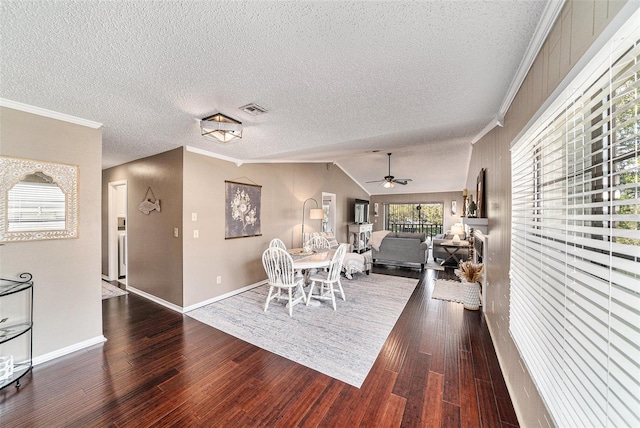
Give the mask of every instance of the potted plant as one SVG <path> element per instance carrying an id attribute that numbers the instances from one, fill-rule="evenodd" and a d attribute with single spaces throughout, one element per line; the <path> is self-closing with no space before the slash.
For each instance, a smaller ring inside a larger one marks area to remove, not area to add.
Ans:
<path id="1" fill-rule="evenodd" d="M 476 213 L 477 207 L 476 203 L 472 200 L 471 200 L 468 206 L 468 210 L 469 214 L 468 217 L 470 218 L 474 218 Z"/>
<path id="2" fill-rule="evenodd" d="M 480 300 L 478 283 L 482 278 L 483 268 L 483 264 L 475 264 L 470 261 L 464 261 L 459 264 L 459 268 L 454 271 L 457 277 L 461 280 L 461 284 L 463 293 L 462 302 L 465 309 L 474 310 L 478 310 L 480 306 Z"/>

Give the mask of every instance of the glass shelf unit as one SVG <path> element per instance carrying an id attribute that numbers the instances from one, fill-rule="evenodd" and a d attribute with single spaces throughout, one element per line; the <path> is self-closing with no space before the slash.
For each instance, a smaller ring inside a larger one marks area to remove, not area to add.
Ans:
<path id="1" fill-rule="evenodd" d="M 32 334 L 33 324 L 33 282 L 31 273 L 21 273 L 17 279 L 0 278 L 0 357 L 7 357 L 12 356 L 13 361 L 11 370 L 7 370 L 6 361 L 1 362 L 6 365 L 0 371 L 0 390 L 14 383 L 16 387 L 20 387 L 20 379 L 32 369 L 33 338 Z M 21 337 L 25 338 L 22 343 L 18 343 Z M 17 355 L 11 355 L 17 351 Z"/>

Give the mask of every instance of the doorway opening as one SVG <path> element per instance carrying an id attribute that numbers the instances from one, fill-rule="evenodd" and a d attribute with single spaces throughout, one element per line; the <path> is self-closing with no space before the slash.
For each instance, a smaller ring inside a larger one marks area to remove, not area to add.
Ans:
<path id="1" fill-rule="evenodd" d="M 322 195 L 322 206 L 324 213 L 324 217 L 322 221 L 322 232 L 332 232 L 336 237 L 336 194 L 323 192 Z"/>
<path id="2" fill-rule="evenodd" d="M 108 189 L 108 277 L 109 281 L 117 281 L 126 286 L 127 279 L 128 253 L 127 249 L 128 245 L 127 238 L 127 180 L 109 182 Z"/>

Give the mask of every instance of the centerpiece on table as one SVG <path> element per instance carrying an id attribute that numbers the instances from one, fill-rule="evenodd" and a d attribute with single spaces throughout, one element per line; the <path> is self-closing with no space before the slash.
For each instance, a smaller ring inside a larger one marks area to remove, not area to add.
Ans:
<path id="1" fill-rule="evenodd" d="M 462 302 L 465 309 L 474 310 L 478 310 L 480 306 L 480 296 L 478 282 L 481 281 L 484 267 L 483 264 L 475 264 L 470 261 L 464 261 L 459 264 L 459 268 L 453 271 L 461 281 L 461 285 L 463 293 Z"/>

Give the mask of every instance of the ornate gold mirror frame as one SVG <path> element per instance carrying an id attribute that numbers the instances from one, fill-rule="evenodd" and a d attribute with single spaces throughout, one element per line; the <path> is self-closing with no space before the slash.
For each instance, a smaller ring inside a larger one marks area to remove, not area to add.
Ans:
<path id="1" fill-rule="evenodd" d="M 0 243 L 57 239 L 70 239 L 78 237 L 78 166 L 40 161 L 0 156 Z M 35 197 L 39 192 L 36 188 L 29 196 L 29 208 L 21 201 L 15 199 L 18 192 L 14 189 L 18 185 L 25 187 L 25 183 L 36 186 L 40 185 L 50 187 L 54 185 L 61 190 L 64 195 L 64 206 L 59 208 L 56 221 L 48 220 L 47 216 L 54 217 L 43 206 L 48 202 L 43 200 L 41 205 Z M 28 220 L 20 219 L 14 214 L 19 211 L 22 216 L 30 216 Z"/>

